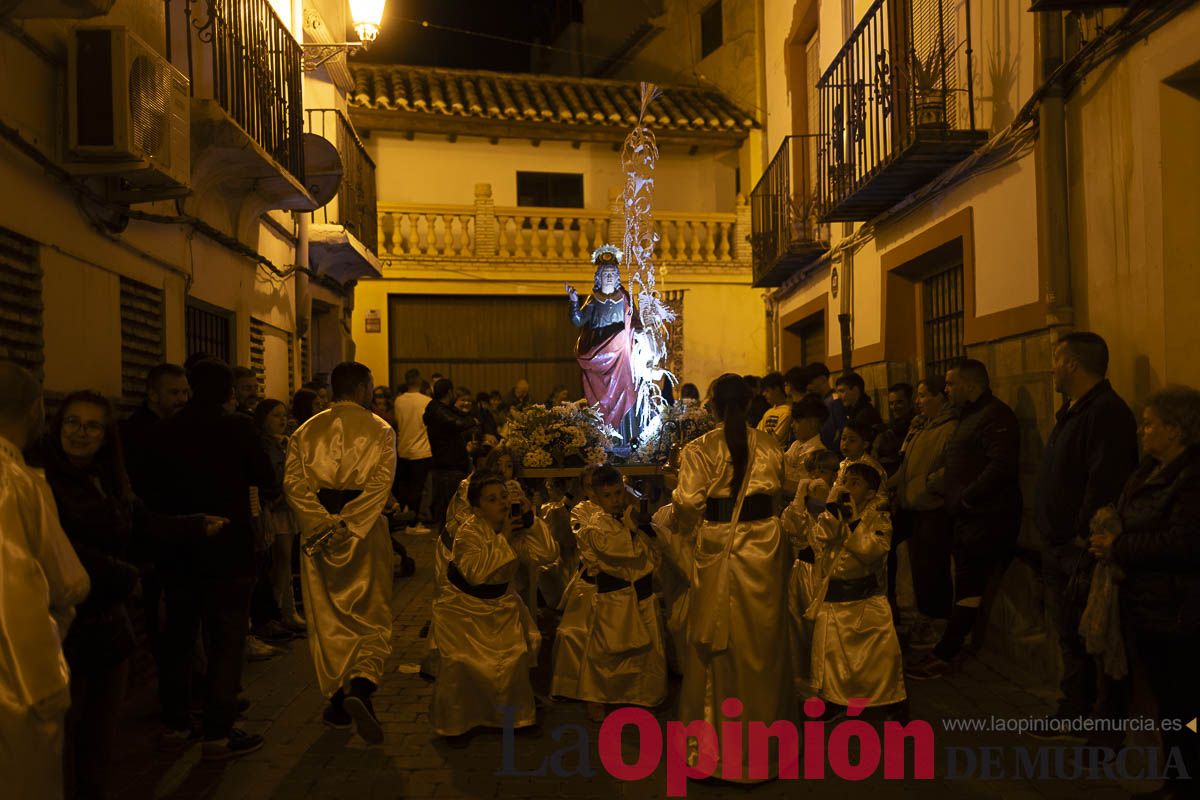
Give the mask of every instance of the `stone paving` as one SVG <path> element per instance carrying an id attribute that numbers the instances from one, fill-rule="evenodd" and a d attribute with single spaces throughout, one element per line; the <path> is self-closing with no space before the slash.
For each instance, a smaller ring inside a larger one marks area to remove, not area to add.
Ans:
<path id="1" fill-rule="evenodd" d="M 305 798 L 368 800 L 406 798 L 658 798 L 667 796 L 665 767 L 639 782 L 623 782 L 609 776 L 600 764 L 596 746 L 599 725 L 588 721 L 581 703 L 546 703 L 539 734 L 518 733 L 513 741 L 512 776 L 497 776 L 505 765 L 501 733 L 477 733 L 464 749 L 452 749 L 432 733 L 427 717 L 432 685 L 417 675 L 402 671 L 419 663 L 426 650 L 420 632 L 428 618 L 432 589 L 431 538 L 405 537 L 418 566 L 415 576 L 397 581 L 393 605 L 395 617 L 392 659 L 375 703 L 387 737 L 381 746 L 369 747 L 350 732 L 328 730 L 320 721 L 324 700 L 319 696 L 305 641 L 292 642 L 286 655 L 246 667 L 244 686 L 252 704 L 241 726 L 266 737 L 265 748 L 242 759 L 216 764 L 200 762 L 198 745 L 173 754 L 156 749 L 153 694 L 147 686 L 136 687 L 117 738 L 114 789 L 118 798 L 216 798 L 220 800 Z M 948 747 L 998 746 L 1004 770 L 1016 771 L 1015 747 L 1036 748 L 1047 744 L 1015 734 L 969 734 L 944 732 L 939 720 L 952 717 L 1036 717 L 1052 708 L 1050 692 L 1025 689 L 979 660 L 969 659 L 961 671 L 940 681 L 909 682 L 911 717 L 932 722 L 936 739 L 937 776 L 946 775 Z M 782 780 L 751 786 L 692 782 L 688 798 L 742 797 L 763 800 L 804 794 L 833 797 L 858 796 L 876 798 L 925 796 L 963 798 L 1120 798 L 1156 787 L 1154 783 L 1091 779 L 1034 781 L 1022 777 L 892 782 L 877 776 L 862 782 L 841 781 L 830 774 L 823 782 Z M 553 752 L 568 747 L 575 751 L 560 761 L 572 769 L 578 765 L 578 736 L 586 731 L 592 777 L 530 774 Z M 1050 753 L 1049 765 L 1061 756 L 1069 774 L 1079 754 L 1069 749 Z M 535 690 L 544 692 L 547 682 L 544 663 L 535 674 Z M 627 735 L 624 752 L 628 763 L 636 759 Z M 657 716 L 666 721 L 673 704 L 669 702 Z"/>

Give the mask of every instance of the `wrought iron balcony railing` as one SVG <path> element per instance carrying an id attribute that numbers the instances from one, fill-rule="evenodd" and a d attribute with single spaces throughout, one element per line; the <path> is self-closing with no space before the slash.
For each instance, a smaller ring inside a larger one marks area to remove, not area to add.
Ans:
<path id="1" fill-rule="evenodd" d="M 166 0 L 168 57 L 190 77 L 193 97 L 215 100 L 241 129 L 294 178 L 304 181 L 301 47 L 267 0 Z"/>
<path id="2" fill-rule="evenodd" d="M 975 130 L 970 0 L 875 0 L 817 84 L 823 138 L 818 149 L 819 199 L 823 220 L 862 221 L 886 210 L 966 156 L 986 140 L 986 132 Z"/>
<path id="3" fill-rule="evenodd" d="M 1129 6 L 1133 0 L 1031 0 L 1030 11 L 1034 12 L 1053 11 L 1084 11 L 1099 10 L 1104 8 L 1123 7 Z"/>
<path id="4" fill-rule="evenodd" d="M 342 165 L 342 178 L 335 200 L 313 213 L 313 222 L 320 224 L 341 224 L 374 253 L 378 254 L 378 235 L 375 166 L 364 145 L 347 116 L 338 109 L 310 109 L 305 112 L 306 131 L 324 137 L 334 144 L 340 156 Z"/>
<path id="5" fill-rule="evenodd" d="M 754 286 L 777 286 L 794 271 L 817 258 L 828 249 L 829 235 L 828 226 L 820 222 L 816 181 L 816 151 L 820 137 L 816 135 L 788 135 L 750 194 L 751 224 L 750 240 L 753 265 Z"/>

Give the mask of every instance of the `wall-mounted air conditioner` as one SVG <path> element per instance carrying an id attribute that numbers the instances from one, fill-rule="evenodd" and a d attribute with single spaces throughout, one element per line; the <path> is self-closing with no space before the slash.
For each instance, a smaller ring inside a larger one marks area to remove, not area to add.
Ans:
<path id="1" fill-rule="evenodd" d="M 68 140 L 69 160 L 65 167 L 75 173 L 120 179 L 118 194 L 132 200 L 178 196 L 186 193 L 190 178 L 189 113 L 189 84 L 187 78 L 148 45 L 124 27 L 75 27 L 69 49 Z"/>

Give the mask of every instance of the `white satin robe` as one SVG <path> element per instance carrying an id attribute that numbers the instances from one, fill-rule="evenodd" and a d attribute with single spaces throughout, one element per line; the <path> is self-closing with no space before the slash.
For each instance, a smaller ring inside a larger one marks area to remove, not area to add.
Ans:
<path id="1" fill-rule="evenodd" d="M 302 591 L 309 628 L 308 639 L 320 689 L 327 698 L 347 687 L 353 677 L 363 677 L 379 685 L 391 649 L 392 615 L 393 553 L 388 525 L 382 514 L 389 499 L 396 462 L 394 430 L 383 419 L 352 402 L 335 402 L 331 407 L 307 420 L 290 438 L 284 481 L 285 494 L 300 527 L 301 543 L 328 522 L 344 521 L 350 534 L 341 544 L 331 544 L 311 558 L 301 554 Z M 323 489 L 361 489 L 361 494 L 343 508 L 341 514 L 330 515 L 317 499 L 317 491 Z"/>
<path id="2" fill-rule="evenodd" d="M 666 667 L 664 641 L 657 597 L 654 593 L 639 601 L 635 589 L 631 586 L 608 592 L 595 591 L 592 601 L 592 613 L 580 666 L 577 692 L 565 695 L 593 702 L 653 707 L 662 703 L 666 693 Z M 654 572 L 658 557 L 657 551 L 646 535 L 603 513 L 591 516 L 580 529 L 580 556 L 589 575 L 601 572 L 632 582 Z"/>
<path id="3" fill-rule="evenodd" d="M 812 582 L 813 564 L 795 557 L 799 551 L 811 546 L 807 539 L 807 531 L 802 518 L 795 516 L 802 511 L 811 478 L 803 466 L 804 460 L 811 453 L 826 449 L 817 435 L 805 443 L 794 443 L 785 454 L 785 485 L 795 486 L 795 498 L 780 517 L 789 542 L 791 566 L 788 583 L 789 641 L 793 668 L 795 672 L 797 689 L 802 695 L 811 696 L 811 651 L 812 621 L 803 616 L 812 600 Z"/>
<path id="4" fill-rule="evenodd" d="M 863 600 L 827 603 L 824 599 L 829 579 L 855 579 L 874 576 L 883 590 L 887 584 L 887 557 L 892 535 L 891 523 L 882 497 L 868 503 L 855 530 L 851 532 L 848 525 L 824 511 L 817 518 L 805 512 L 808 537 L 816 554 L 812 603 L 808 613 L 813 620 L 811 677 L 813 686 L 822 699 L 845 706 L 851 699 L 868 699 L 867 706 L 881 706 L 900 702 L 906 698 L 901 651 L 885 591 Z"/>
<path id="5" fill-rule="evenodd" d="M 687 537 L 691 554 L 687 641 L 679 708 L 679 721 L 707 720 L 719 734 L 725 718 L 720 707 L 726 698 L 737 698 L 744 705 L 737 724 L 793 719 L 794 698 L 787 640 L 786 580 L 789 565 L 787 548 L 777 516 L 733 525 L 703 520 L 707 499 L 731 497 L 732 465 L 722 426 L 689 443 L 682 452 L 678 485 L 673 494 L 677 534 Z M 755 456 L 747 478 L 747 495 L 773 495 L 781 491 L 783 450 L 771 435 L 748 429 L 749 445 Z M 746 755 L 739 775 L 719 761 L 715 777 L 731 780 L 747 780 L 749 767 Z M 721 585 L 719 565 L 728 546 L 728 584 Z M 678 553 L 680 548 L 668 546 L 667 551 Z"/>
<path id="6" fill-rule="evenodd" d="M 430 714 L 435 733 L 445 736 L 459 735 L 479 726 L 502 727 L 509 721 L 515 727 L 525 727 L 536 723 L 536 711 L 529 671 L 536 663 L 541 638 L 533 618 L 523 600 L 514 592 L 511 581 L 523 564 L 541 568 L 557 559 L 557 545 L 539 519 L 532 527 L 514 535 L 511 543 L 487 524 L 476 512 L 457 526 L 451 559 L 470 585 L 510 583 L 509 591 L 495 599 L 481 599 L 463 592 L 447 580 L 432 603 L 432 626 L 438 633 L 439 672 L 434 687 Z"/>
<path id="7" fill-rule="evenodd" d="M 70 705 L 69 671 L 61 646 L 74 616 L 74 607 L 85 599 L 91 587 L 88 576 L 61 526 L 53 495 L 43 476 L 27 466 L 21 453 L 12 443 L 0 436 L 0 772 L 6 797 L 59 799 L 63 796 L 63 722 Z"/>
<path id="8" fill-rule="evenodd" d="M 552 652 L 552 669 L 551 696 L 578 698 L 578 684 L 580 668 L 593 614 L 593 600 L 596 593 L 594 584 L 582 580 L 577 569 L 565 588 L 559 609 L 563 612 L 555 634 Z M 590 500 L 585 499 L 572 508 L 570 513 L 572 534 L 576 537 L 577 560 L 582 565 L 583 561 L 578 538 L 582 529 L 593 518 L 604 513 L 600 507 Z"/>
<path id="9" fill-rule="evenodd" d="M 432 595 L 436 598 L 441 593 L 446 583 L 446 568 L 452 556 L 451 547 L 446 545 L 447 539 L 452 545 L 457 528 L 472 517 L 473 513 L 467 498 L 470 476 L 462 480 L 450 502 L 447 510 L 444 536 L 439 534 L 434 545 L 434 590 Z M 436 638 L 436 627 L 431 617 L 427 637 L 428 650 L 421 664 L 421 671 L 427 675 L 436 677 L 439 670 L 439 662 Z"/>

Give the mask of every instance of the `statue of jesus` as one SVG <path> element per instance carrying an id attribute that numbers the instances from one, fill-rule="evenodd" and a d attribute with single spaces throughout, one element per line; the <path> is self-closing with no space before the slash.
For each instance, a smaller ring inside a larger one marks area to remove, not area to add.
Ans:
<path id="1" fill-rule="evenodd" d="M 582 330 L 576 345 L 576 356 L 583 374 L 583 387 L 589 405 L 598 406 L 602 418 L 614 428 L 619 428 L 636 400 L 631 363 L 633 331 L 636 320 L 631 295 L 621 284 L 620 267 L 621 251 L 614 246 L 605 244 L 593 253 L 592 260 L 596 268 L 592 293 L 581 303 L 578 292 L 569 283 L 565 287 L 571 306 L 571 322 Z"/>

